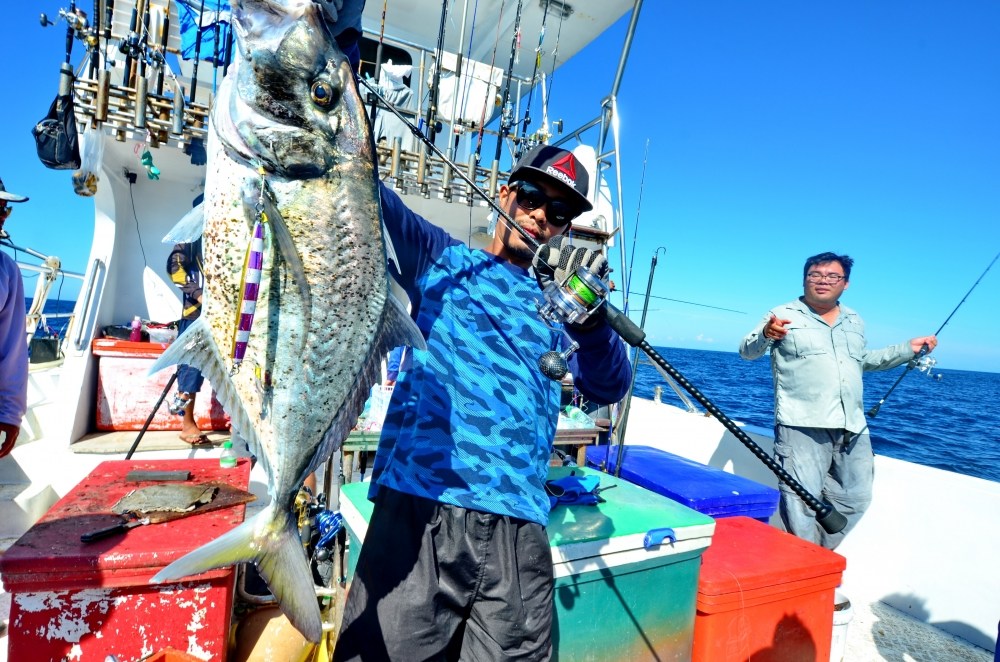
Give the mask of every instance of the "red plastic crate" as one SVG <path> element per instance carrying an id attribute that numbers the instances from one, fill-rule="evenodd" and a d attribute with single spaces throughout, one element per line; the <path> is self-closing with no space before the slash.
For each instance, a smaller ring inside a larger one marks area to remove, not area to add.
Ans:
<path id="1" fill-rule="evenodd" d="M 111 507 L 127 492 L 154 482 L 125 482 L 129 470 L 190 470 L 192 483 L 220 480 L 245 490 L 249 482 L 250 462 L 242 458 L 235 469 L 221 469 L 217 459 L 201 460 L 116 461 L 102 463 L 0 557 L 0 578 L 12 598 L 8 635 L 8 660 L 103 660 L 112 653 L 122 660 L 137 660 L 169 647 L 204 659 L 225 660 L 231 623 L 235 570 L 231 567 L 164 584 L 149 584 L 150 577 L 173 561 L 243 522 L 245 506 L 225 508 L 169 522 L 133 528 L 125 533 L 83 544 L 79 536 L 112 524 Z"/>
<path id="2" fill-rule="evenodd" d="M 98 383 L 96 403 L 95 426 L 98 431 L 141 430 L 176 368 L 171 367 L 152 375 L 148 374 L 149 369 L 168 345 L 163 343 L 135 342 L 104 338 L 93 340 L 92 350 L 98 361 Z M 206 380 L 196 399 L 194 415 L 199 428 L 204 431 L 229 429 L 229 417 L 215 397 L 210 385 Z M 182 417 L 169 413 L 168 408 L 177 389 L 174 386 L 152 420 L 148 429 L 155 431 L 171 430 L 178 431 L 182 430 Z"/>
<path id="3" fill-rule="evenodd" d="M 840 583 L 847 560 L 840 555 L 748 517 L 718 518 L 711 546 L 703 553 L 698 588 L 693 653 L 694 662 L 719 662 L 828 660 L 830 654 L 833 622 L 834 590 Z"/>

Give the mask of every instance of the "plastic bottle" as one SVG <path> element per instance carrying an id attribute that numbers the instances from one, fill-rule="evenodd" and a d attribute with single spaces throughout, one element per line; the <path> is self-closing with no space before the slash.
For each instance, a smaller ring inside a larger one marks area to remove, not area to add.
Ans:
<path id="1" fill-rule="evenodd" d="M 223 444 L 223 449 L 219 457 L 220 467 L 225 468 L 235 468 L 237 465 L 237 455 L 233 448 L 232 441 L 225 441 Z"/>
<path id="2" fill-rule="evenodd" d="M 131 329 L 129 339 L 132 342 L 140 342 L 142 338 L 142 322 L 140 316 L 135 316 L 131 324 Z"/>

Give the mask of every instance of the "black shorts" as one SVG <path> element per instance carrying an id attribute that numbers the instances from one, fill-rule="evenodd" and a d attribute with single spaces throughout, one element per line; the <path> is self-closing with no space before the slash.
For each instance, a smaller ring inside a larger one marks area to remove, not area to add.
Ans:
<path id="1" fill-rule="evenodd" d="M 553 610 L 552 564 L 548 538 L 543 525 L 514 518 L 464 509 L 381 488 L 348 594 L 343 620 L 334 656 L 335 661 L 360 660 L 480 660 L 499 661 L 550 659 Z"/>

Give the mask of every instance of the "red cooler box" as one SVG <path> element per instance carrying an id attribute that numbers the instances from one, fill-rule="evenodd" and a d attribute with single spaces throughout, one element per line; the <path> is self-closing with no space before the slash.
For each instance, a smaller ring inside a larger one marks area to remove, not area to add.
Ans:
<path id="1" fill-rule="evenodd" d="M 711 546 L 703 553 L 698 586 L 693 653 L 694 662 L 743 662 L 750 660 L 798 662 L 802 660 L 827 660 L 831 649 L 834 597 L 834 590 L 840 583 L 847 560 L 838 554 L 745 516 L 718 519 Z"/>
<path id="2" fill-rule="evenodd" d="M 106 338 L 93 340 L 92 350 L 98 361 L 98 380 L 96 418 L 96 429 L 102 431 L 125 430 L 140 430 L 145 422 L 174 371 L 174 366 L 149 376 L 149 368 L 167 347 L 167 343 L 135 342 Z M 226 430 L 229 426 L 229 419 L 206 380 L 195 401 L 195 418 L 201 430 Z M 173 387 L 147 429 L 157 431 L 182 429 L 182 417 L 169 413 L 168 408 L 177 389 Z"/>
<path id="3" fill-rule="evenodd" d="M 186 553 L 222 535 L 243 521 L 246 506 L 232 506 L 164 523 L 134 527 L 125 533 L 83 544 L 80 535 L 107 527 L 116 520 L 110 509 L 123 495 L 138 487 L 163 483 L 151 481 L 126 482 L 128 471 L 190 471 L 189 484 L 221 480 L 245 491 L 249 482 L 250 462 L 242 458 L 236 468 L 221 469 L 217 459 L 206 460 L 104 461 L 0 557 L 0 577 L 12 600 L 8 633 L 8 660 L 68 660 L 102 662 L 111 654 L 122 660 L 138 660 L 169 647 L 205 660 L 225 660 L 232 612 L 235 570 L 231 567 L 164 584 L 149 584 L 151 576 Z"/>

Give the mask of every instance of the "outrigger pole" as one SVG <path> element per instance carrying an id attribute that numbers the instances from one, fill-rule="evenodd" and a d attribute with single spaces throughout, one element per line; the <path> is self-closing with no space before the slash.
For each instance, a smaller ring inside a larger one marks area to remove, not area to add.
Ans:
<path id="1" fill-rule="evenodd" d="M 871 408 L 866 414 L 873 419 L 878 413 L 882 405 L 903 379 L 917 364 L 920 360 L 929 353 L 929 348 L 925 342 L 915 357 L 909 361 L 905 370 L 878 403 Z M 984 271 L 934 334 L 936 336 L 940 333 L 967 298 L 994 264 L 1000 257 L 1000 252 L 993 259 Z"/>

